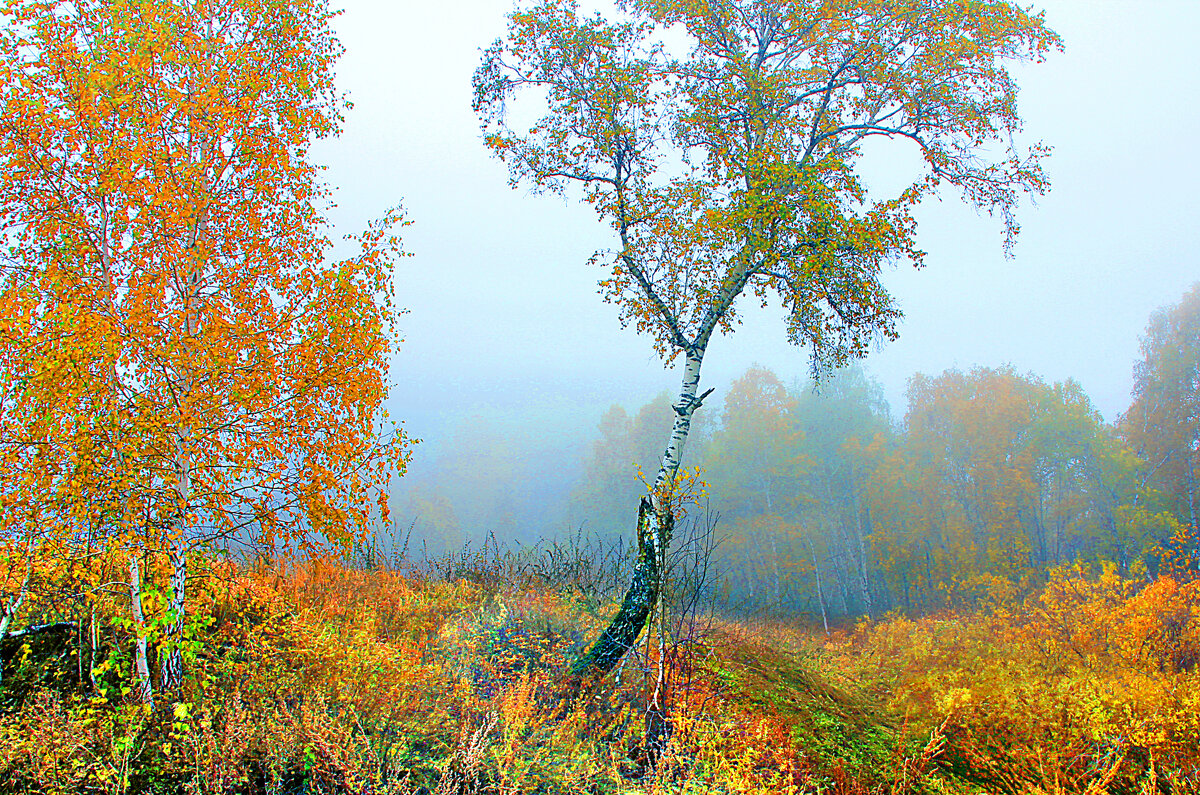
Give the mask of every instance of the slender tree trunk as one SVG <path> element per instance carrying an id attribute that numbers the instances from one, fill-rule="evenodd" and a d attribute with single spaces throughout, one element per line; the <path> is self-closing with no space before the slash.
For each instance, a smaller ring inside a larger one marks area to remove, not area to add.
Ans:
<path id="1" fill-rule="evenodd" d="M 154 705 L 153 687 L 150 675 L 147 650 L 147 633 L 142 602 L 142 581 L 138 557 L 139 551 L 135 549 L 131 554 L 130 565 L 130 590 L 131 608 L 134 621 L 134 630 L 136 634 L 136 645 L 135 662 L 142 701 L 153 709 Z"/>
<path id="2" fill-rule="evenodd" d="M 169 542 L 169 556 L 171 567 L 171 592 L 168 606 L 173 618 L 168 625 L 164 636 L 161 657 L 161 685 L 164 691 L 173 691 L 182 684 L 182 630 L 186 616 L 184 602 L 186 579 L 186 547 L 184 538 L 172 538 Z"/>
<path id="3" fill-rule="evenodd" d="M 703 399 L 697 396 L 703 352 L 703 347 L 694 349 L 687 355 L 679 397 L 673 406 L 676 415 L 664 454 L 650 494 L 640 500 L 638 514 L 638 555 L 631 584 L 615 617 L 590 649 L 570 667 L 571 677 L 602 676 L 612 670 L 620 659 L 636 642 L 659 596 L 662 566 L 673 529 L 673 517 L 670 504 L 658 504 L 667 496 L 678 472 L 691 425 L 692 415 Z"/>
<path id="4" fill-rule="evenodd" d="M 813 562 L 818 601 L 820 608 L 825 634 L 829 634 L 828 620 L 824 597 L 819 565 L 815 551 L 815 548 L 810 539 L 806 539 Z"/>
<path id="5" fill-rule="evenodd" d="M 88 686 L 92 691 L 96 691 L 95 671 L 99 664 L 99 626 L 97 622 L 97 612 L 94 602 L 90 610 L 90 619 L 88 631 L 89 637 L 87 680 Z"/>
<path id="6" fill-rule="evenodd" d="M 171 617 L 163 637 L 160 662 L 161 687 L 168 692 L 176 690 L 182 684 L 182 657 L 183 627 L 186 619 L 185 600 L 187 569 L 186 524 L 188 507 L 190 499 L 190 480 L 191 470 L 187 439 L 182 433 L 176 435 L 176 500 L 166 545 L 171 569 L 168 607 Z"/>
<path id="7" fill-rule="evenodd" d="M 855 527 L 858 552 L 858 570 L 860 591 L 868 618 L 874 618 L 874 606 L 870 588 L 868 568 L 868 558 L 866 542 L 861 513 L 856 504 L 852 504 L 855 518 Z"/>
<path id="8" fill-rule="evenodd" d="M 661 589 L 665 588 L 665 551 L 660 551 L 659 567 L 660 581 L 660 591 L 656 606 L 658 618 L 658 654 L 655 686 L 645 715 L 645 728 L 647 763 L 650 768 L 654 768 L 665 749 L 671 734 L 671 726 L 667 718 L 664 691 L 668 674 L 666 652 L 666 636 L 667 628 L 666 601 Z"/>

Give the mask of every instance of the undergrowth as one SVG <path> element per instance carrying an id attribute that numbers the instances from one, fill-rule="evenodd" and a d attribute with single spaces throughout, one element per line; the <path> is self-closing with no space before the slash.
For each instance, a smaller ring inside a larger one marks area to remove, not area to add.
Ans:
<path id="1" fill-rule="evenodd" d="M 27 644 L 7 656 L 0 693 L 0 790 L 26 793 L 148 793 L 446 795 L 522 793 L 833 793 L 841 795 L 899 795 L 903 793 L 1198 793 L 1200 776 L 1200 585 L 1165 579 L 1147 583 L 1105 572 L 1061 571 L 1033 598 L 920 618 L 891 617 L 826 636 L 784 623 L 737 621 L 701 611 L 648 637 L 609 679 L 571 688 L 562 673 L 616 609 L 616 600 L 478 557 L 422 572 L 352 567 L 325 561 L 215 569 L 191 595 L 199 622 L 185 687 L 152 712 L 137 702 L 129 665 L 129 638 L 110 628 L 93 675 L 69 681 L 81 650 L 66 642 L 48 652 Z M 661 655 L 670 734 L 665 753 L 651 760 L 645 752 L 646 714 Z"/>

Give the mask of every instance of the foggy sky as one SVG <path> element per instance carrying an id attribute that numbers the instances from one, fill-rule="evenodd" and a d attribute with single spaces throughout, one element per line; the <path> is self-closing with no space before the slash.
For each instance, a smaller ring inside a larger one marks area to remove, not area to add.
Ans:
<path id="1" fill-rule="evenodd" d="M 545 413 L 548 434 L 580 422 L 592 429 L 604 408 L 615 401 L 634 408 L 679 380 L 654 357 L 649 340 L 620 328 L 615 307 L 603 303 L 595 291 L 599 271 L 584 264 L 592 252 L 614 243 L 585 204 L 509 189 L 505 168 L 485 152 L 471 107 L 470 79 L 481 49 L 502 33 L 508 0 L 450 0 L 442 4 L 348 0 L 335 25 L 346 51 L 337 69 L 339 85 L 353 100 L 342 137 L 316 147 L 339 205 L 333 214 L 337 236 L 356 230 L 394 204 L 403 203 L 413 224 L 404 234 L 409 257 L 397 271 L 397 302 L 410 311 L 399 321 L 405 340 L 393 363 L 389 410 L 414 434 L 435 442 L 456 418 L 480 412 Z M 1012 260 L 1002 256 L 1002 223 L 963 206 L 952 192 L 920 207 L 918 243 L 928 254 L 925 269 L 897 268 L 884 277 L 905 314 L 898 340 L 873 353 L 865 365 L 884 385 L 895 416 L 903 416 L 905 380 L 914 373 L 1006 364 L 1053 381 L 1076 378 L 1110 422 L 1126 408 L 1140 335 L 1153 308 L 1176 301 L 1200 275 L 1197 186 L 1200 167 L 1195 135 L 1200 121 L 1200 2 L 1055 0 L 1040 5 L 1067 47 L 1043 64 L 1015 66 L 1027 137 L 1051 144 L 1051 193 L 1018 212 L 1022 229 Z M 781 310 L 747 311 L 742 328 L 710 345 L 701 385 L 721 388 L 753 362 L 770 367 L 787 381 L 807 373 L 808 353 L 786 344 Z M 868 187 L 887 188 L 903 169 L 903 157 L 872 151 L 867 161 Z"/>

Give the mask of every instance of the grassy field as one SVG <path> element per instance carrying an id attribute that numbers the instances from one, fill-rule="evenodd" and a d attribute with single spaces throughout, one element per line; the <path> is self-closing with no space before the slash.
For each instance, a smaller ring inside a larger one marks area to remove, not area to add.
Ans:
<path id="1" fill-rule="evenodd" d="M 0 790 L 33 793 L 438 793 L 879 793 L 1199 793 L 1200 770 L 1200 584 L 1128 579 L 1113 571 L 1060 570 L 1039 592 L 1021 597 L 1001 589 L 986 604 L 921 618 L 889 616 L 829 634 L 782 621 L 740 620 L 693 612 L 631 653 L 615 676 L 572 689 L 560 677 L 568 661 L 598 632 L 617 605 L 495 567 L 460 567 L 421 574 L 312 562 L 297 566 L 216 567 L 193 592 L 195 624 L 186 688 L 151 712 L 136 701 L 126 631 L 113 619 L 92 687 L 80 686 L 78 650 L 69 642 L 6 643 L 5 679 L 0 694 Z M 645 752 L 646 708 L 657 684 L 672 728 L 666 751 L 651 761 Z"/>

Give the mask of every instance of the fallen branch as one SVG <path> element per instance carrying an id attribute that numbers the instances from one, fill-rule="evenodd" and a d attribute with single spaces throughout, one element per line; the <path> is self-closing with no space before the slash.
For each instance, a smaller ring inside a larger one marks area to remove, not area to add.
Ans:
<path id="1" fill-rule="evenodd" d="M 30 636 L 42 633 L 68 629 L 73 630 L 77 628 L 76 622 L 57 622 L 52 624 L 35 625 L 19 630 L 8 633 L 6 637 L 0 640 L 16 639 Z"/>

